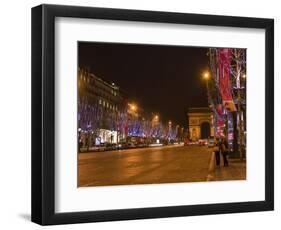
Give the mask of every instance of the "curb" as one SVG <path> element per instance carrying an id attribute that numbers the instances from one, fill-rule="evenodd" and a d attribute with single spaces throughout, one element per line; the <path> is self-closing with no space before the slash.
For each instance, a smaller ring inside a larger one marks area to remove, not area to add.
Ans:
<path id="1" fill-rule="evenodd" d="M 215 177 L 215 152 L 212 152 L 212 153 L 209 165 L 208 174 L 206 180 L 209 181 L 213 181 Z"/>

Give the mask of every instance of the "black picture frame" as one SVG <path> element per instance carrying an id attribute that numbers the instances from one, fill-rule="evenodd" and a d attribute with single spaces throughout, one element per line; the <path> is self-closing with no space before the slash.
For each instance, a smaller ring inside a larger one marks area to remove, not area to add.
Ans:
<path id="1" fill-rule="evenodd" d="M 32 210 L 32 221 L 42 225 L 64 224 L 92 222 L 124 220 L 150 218 L 155 218 L 217 214 L 274 210 L 274 204 L 274 19 L 238 17 L 194 14 L 115 9 L 86 7 L 51 5 L 41 5 L 32 8 Z M 265 29 L 265 125 L 265 201 L 259 201 L 196 205 L 189 205 L 164 207 L 128 209 L 63 213 L 55 213 L 55 86 L 55 68 L 54 64 L 55 56 L 54 38 L 55 34 L 55 17 L 87 18 L 92 19 L 117 20 L 162 23 L 202 25 Z"/>

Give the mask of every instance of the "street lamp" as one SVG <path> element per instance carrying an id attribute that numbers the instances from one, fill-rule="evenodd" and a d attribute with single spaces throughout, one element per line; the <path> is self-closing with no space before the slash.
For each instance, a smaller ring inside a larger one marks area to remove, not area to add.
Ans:
<path id="1" fill-rule="evenodd" d="M 209 80 L 210 76 L 209 71 L 208 73 L 207 71 L 203 73 L 203 79 L 205 80 Z"/>
<path id="2" fill-rule="evenodd" d="M 132 111 L 136 111 L 136 106 L 135 105 L 131 105 L 131 107 Z"/>
<path id="3" fill-rule="evenodd" d="M 131 103 L 128 104 L 130 110 L 134 112 L 137 110 L 137 106 L 135 104 Z"/>
<path id="4" fill-rule="evenodd" d="M 209 95 L 208 83 L 210 78 L 210 73 L 207 71 L 206 70 L 203 74 L 203 80 L 207 81 L 206 82 L 207 88 L 208 97 Z"/>
<path id="5" fill-rule="evenodd" d="M 210 97 L 209 92 L 209 85 L 208 85 L 210 78 L 210 73 L 207 71 L 206 70 L 203 74 L 203 80 L 207 81 L 206 82 L 207 93 L 208 99 L 208 101 Z"/>

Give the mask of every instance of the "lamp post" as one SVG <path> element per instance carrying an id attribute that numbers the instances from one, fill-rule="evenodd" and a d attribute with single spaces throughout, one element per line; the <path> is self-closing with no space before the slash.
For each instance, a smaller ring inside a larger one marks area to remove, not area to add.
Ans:
<path id="1" fill-rule="evenodd" d="M 205 71 L 203 74 L 203 81 L 204 79 L 206 83 L 207 93 L 208 101 L 211 106 L 211 101 L 210 96 L 211 98 L 209 86 L 210 74 L 208 71 Z M 217 119 L 214 119 L 215 114 L 213 114 L 211 115 L 211 119 L 212 123 L 211 121 L 212 126 L 211 129 L 211 133 L 213 132 L 214 134 L 213 135 L 215 136 L 217 132 L 216 122 L 214 121 Z"/>
<path id="2" fill-rule="evenodd" d="M 168 141 L 170 142 L 172 130 L 172 121 L 169 121 L 168 124 Z"/>
<path id="3" fill-rule="evenodd" d="M 126 138 L 126 142 L 130 141 L 131 137 L 134 135 L 135 129 L 135 123 L 138 117 L 137 111 L 138 109 L 137 105 L 134 103 L 128 103 L 128 107 L 127 111 L 128 115 L 128 134 Z"/>
<path id="4" fill-rule="evenodd" d="M 151 140 L 153 140 L 153 136 L 157 136 L 157 127 L 159 123 L 159 116 L 157 113 L 156 115 L 152 114 L 151 126 L 151 130 L 150 135 Z"/>
<path id="5" fill-rule="evenodd" d="M 209 85 L 208 85 L 210 77 L 210 73 L 207 71 L 203 73 L 203 80 L 205 80 L 206 84 L 207 91 L 208 101 L 209 99 Z"/>
<path id="6" fill-rule="evenodd" d="M 180 139 L 180 136 L 179 129 L 180 131 L 179 127 L 181 126 L 177 125 L 176 124 L 176 129 L 175 138 L 177 141 L 178 143 Z"/>

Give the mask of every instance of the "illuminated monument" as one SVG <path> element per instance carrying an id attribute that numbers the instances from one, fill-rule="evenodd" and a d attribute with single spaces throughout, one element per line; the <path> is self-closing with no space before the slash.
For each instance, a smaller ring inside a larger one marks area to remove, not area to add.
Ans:
<path id="1" fill-rule="evenodd" d="M 214 136 L 214 129 L 212 123 L 212 114 L 209 108 L 207 107 L 200 107 L 198 108 L 190 108 L 187 113 L 188 117 L 189 129 L 189 136 L 192 141 L 196 141 L 200 139 L 206 139 L 211 136 Z"/>

